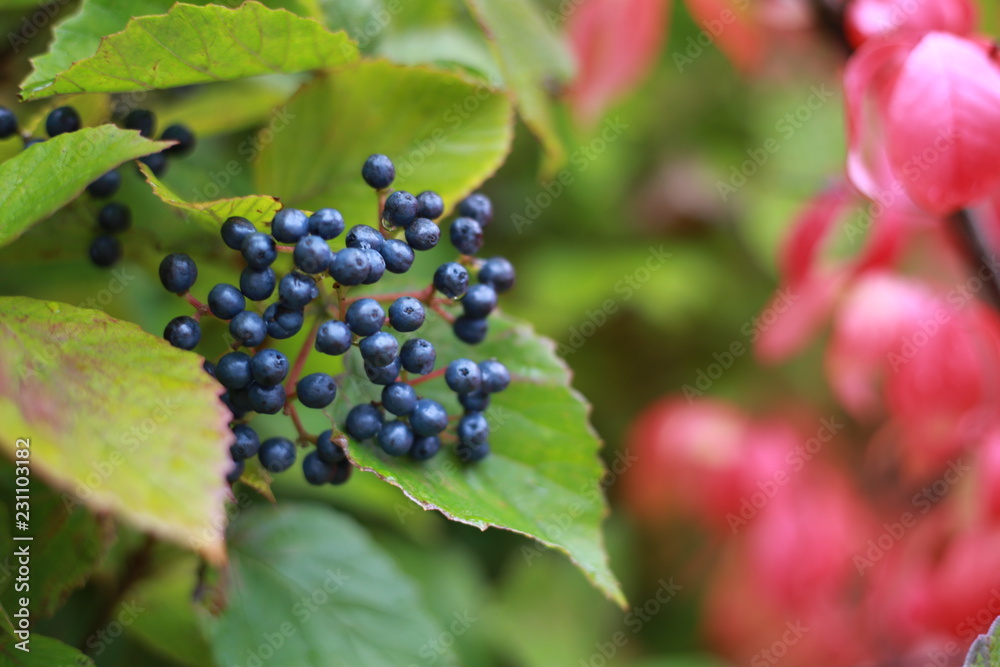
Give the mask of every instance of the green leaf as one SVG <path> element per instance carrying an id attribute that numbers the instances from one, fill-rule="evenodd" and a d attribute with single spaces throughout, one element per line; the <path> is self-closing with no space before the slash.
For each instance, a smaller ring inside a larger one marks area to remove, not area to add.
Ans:
<path id="1" fill-rule="evenodd" d="M 345 64 L 357 59 L 357 48 L 344 33 L 331 33 L 314 20 L 299 17 L 285 10 L 272 10 L 257 2 L 248 1 L 234 9 L 213 5 L 202 7 L 178 3 L 165 15 L 141 17 L 131 20 L 123 31 L 103 38 L 96 53 L 45 79 L 26 81 L 22 88 L 22 98 L 28 100 L 62 93 L 85 92 L 120 92 L 146 90 L 237 79 L 279 72 L 290 73 Z"/>
<path id="2" fill-rule="evenodd" d="M 262 150 L 254 171 L 258 190 L 273 194 L 291 206 L 313 209 L 330 206 L 340 210 L 349 224 L 377 223 L 377 198 L 360 177 L 360 168 L 370 153 L 385 153 L 396 163 L 397 177 L 392 187 L 417 193 L 426 189 L 436 190 L 451 206 L 500 167 L 510 148 L 513 132 L 510 104 L 504 96 L 453 74 L 421 68 L 409 68 L 376 61 L 341 70 L 304 88 L 285 108 L 292 121 Z M 391 113 L 375 114 L 371 109 L 392 109 Z M 343 100 L 364 100 L 358 104 L 345 104 Z"/>
<path id="3" fill-rule="evenodd" d="M 970 648 L 963 667 L 1000 667 L 1000 616 L 993 623 L 987 633 L 976 638 Z"/>
<path id="4" fill-rule="evenodd" d="M 29 607 L 33 620 L 49 617 L 61 606 L 72 591 L 80 587 L 92 573 L 115 535 L 109 521 L 102 522 L 84 508 L 68 503 L 57 493 L 36 481 L 31 484 L 31 493 L 26 506 L 17 507 L 14 486 L 14 467 L 5 460 L 0 460 L 0 470 L 3 474 L 0 490 L 11 502 L 5 508 L 9 510 L 0 520 L 0 535 L 6 544 L 13 544 L 11 536 L 27 534 L 21 530 L 14 531 L 18 511 L 27 511 L 31 527 L 31 594 Z M 2 577 L 0 581 L 0 600 L 5 608 L 16 608 L 18 599 L 23 594 L 15 590 L 13 577 Z"/>
<path id="5" fill-rule="evenodd" d="M 273 117 L 276 123 L 281 117 L 275 109 L 288 100 L 298 87 L 296 76 L 276 75 L 199 87 L 193 92 L 156 109 L 159 126 L 164 128 L 175 123 L 183 124 L 192 130 L 200 141 L 207 137 L 219 134 L 227 134 L 255 129 Z"/>
<path id="6" fill-rule="evenodd" d="M 94 667 L 94 662 L 78 651 L 54 639 L 33 633 L 28 644 L 29 652 L 22 651 L 16 647 L 16 643 L 21 642 L 19 638 L 12 637 L 4 632 L 0 632 L 0 663 L 5 667 Z"/>
<path id="7" fill-rule="evenodd" d="M 81 194 L 88 185 L 101 175 L 126 161 L 154 153 L 169 147 L 170 143 L 151 141 L 141 137 L 137 131 L 120 130 L 110 124 L 61 135 L 30 147 L 15 157 L 0 164 L 0 199 L 4 204 L 0 209 L 0 247 L 11 242 L 33 224 L 49 216 Z"/>
<path id="8" fill-rule="evenodd" d="M 221 225 L 228 217 L 235 216 L 245 217 L 253 222 L 270 222 L 276 212 L 281 209 L 281 204 L 276 198 L 264 195 L 256 195 L 203 202 L 186 202 L 164 185 L 144 164 L 140 164 L 140 170 L 152 188 L 154 194 L 164 202 L 178 209 L 186 221 L 194 220 L 207 230 L 217 233 Z"/>
<path id="9" fill-rule="evenodd" d="M 589 404 L 570 387 L 570 371 L 556 355 L 552 341 L 540 337 L 527 326 L 501 314 L 491 317 L 489 338 L 475 348 L 457 342 L 447 324 L 440 317 L 429 317 L 418 336 L 435 342 L 439 367 L 460 356 L 480 360 L 496 357 L 509 367 L 513 380 L 508 390 L 494 396 L 486 415 L 491 425 L 491 455 L 476 465 L 463 466 L 450 449 L 426 463 L 387 456 L 371 442 L 350 445 L 349 456 L 361 469 L 369 470 L 402 489 L 407 496 L 426 509 L 436 509 L 449 518 L 484 529 L 492 526 L 525 534 L 568 555 L 600 590 L 622 606 L 625 602 L 619 584 L 609 568 L 601 534 L 601 522 L 607 510 L 599 482 L 604 470 L 597 456 L 601 444 L 588 422 Z M 359 354 L 355 349 L 347 356 L 346 367 L 351 375 L 342 392 L 351 405 L 379 399 L 379 389 L 363 378 Z M 440 378 L 420 385 L 420 393 L 440 401 L 453 415 L 462 412 L 456 398 Z M 536 548 L 524 547 L 526 559 L 538 554 Z M 340 424 L 349 406 L 340 401 Z"/>
<path id="10" fill-rule="evenodd" d="M 501 2 L 486 0 L 465 0 L 490 42 L 503 73 L 506 87 L 515 97 L 519 112 L 525 123 L 542 143 L 546 155 L 542 173 L 551 174 L 565 161 L 565 149 L 557 131 L 549 93 L 550 88 L 569 79 L 573 72 L 572 60 L 561 41 L 546 24 L 545 20 L 532 0 L 505 0 Z"/>
<path id="11" fill-rule="evenodd" d="M 178 542 L 217 562 L 225 558 L 222 529 L 225 524 L 223 502 L 228 489 L 223 479 L 231 464 L 228 453 L 228 411 L 217 398 L 222 388 L 202 370 L 200 356 L 173 348 L 168 343 L 130 323 L 114 320 L 101 312 L 19 297 L 4 297 L 0 299 L 0 450 L 13 459 L 17 439 L 30 439 L 31 471 L 64 493 L 63 499 L 77 498 L 96 511 L 111 511 L 139 528 Z"/>
<path id="12" fill-rule="evenodd" d="M 277 652 L 280 641 L 281 664 L 299 667 L 397 667 L 410 664 L 416 655 L 422 655 L 442 633 L 423 607 L 413 584 L 353 520 L 326 507 L 286 504 L 279 507 L 255 507 L 236 518 L 229 535 L 230 559 L 228 606 L 218 621 L 209 621 L 216 661 L 224 666 L 243 662 L 248 648 L 268 640 Z M 453 665 L 451 653 L 433 653 L 436 664 Z"/>

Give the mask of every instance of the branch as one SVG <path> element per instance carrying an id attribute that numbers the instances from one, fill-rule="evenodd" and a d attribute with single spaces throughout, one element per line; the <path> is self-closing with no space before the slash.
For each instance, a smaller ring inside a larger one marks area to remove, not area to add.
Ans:
<path id="1" fill-rule="evenodd" d="M 978 276 L 983 279 L 986 294 L 982 298 L 995 309 L 1000 311 L 1000 276 L 997 272 L 991 259 L 996 253 L 984 233 L 980 223 L 969 210 L 965 209 L 953 214 L 951 220 L 958 231 L 958 235 L 969 262 Z"/>

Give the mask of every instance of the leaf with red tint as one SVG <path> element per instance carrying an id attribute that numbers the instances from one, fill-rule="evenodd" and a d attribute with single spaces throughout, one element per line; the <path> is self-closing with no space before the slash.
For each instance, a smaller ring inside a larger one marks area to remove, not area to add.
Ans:
<path id="1" fill-rule="evenodd" d="M 655 62 L 662 46 L 667 25 L 669 0 L 584 0 L 571 15 L 567 23 L 567 35 L 578 66 L 578 75 L 568 92 L 568 99 L 576 114 L 585 123 L 593 123 L 610 103 L 636 86 Z"/>
<path id="2" fill-rule="evenodd" d="M 750 3 L 743 0 L 685 0 L 688 10 L 700 28 L 709 35 L 718 47 L 736 67 L 742 70 L 753 70 L 760 62 L 764 52 L 764 36 L 749 11 Z"/>
<path id="3" fill-rule="evenodd" d="M 919 42 L 906 59 L 896 79 L 886 116 L 886 145 L 891 167 L 912 199 L 926 210 L 939 214 L 950 213 L 986 196 L 1000 181 L 1000 72 L 1000 68 L 990 57 L 987 45 L 943 33 L 929 33 Z"/>
<path id="4" fill-rule="evenodd" d="M 793 285 L 801 282 L 814 271 L 816 258 L 833 225 L 853 199 L 849 194 L 849 189 L 846 183 L 838 183 L 815 197 L 792 224 L 792 228 L 782 250 L 782 270 L 786 281 Z"/>
<path id="5" fill-rule="evenodd" d="M 872 38 L 889 36 L 896 33 L 907 32 L 921 34 L 933 31 L 941 31 L 964 35 L 970 34 L 976 25 L 976 10 L 969 0 L 936 0 L 932 1 L 908 0 L 854 0 L 847 5 L 845 21 L 847 35 L 852 45 L 857 46 Z"/>

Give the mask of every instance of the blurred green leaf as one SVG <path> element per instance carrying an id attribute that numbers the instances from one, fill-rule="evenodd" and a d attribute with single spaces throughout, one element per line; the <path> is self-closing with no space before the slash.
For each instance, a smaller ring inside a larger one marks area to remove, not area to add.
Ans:
<path id="1" fill-rule="evenodd" d="M 5 667 L 94 667 L 93 661 L 75 649 L 68 646 L 57 640 L 34 633 L 32 633 L 28 647 L 30 652 L 26 652 L 16 648 L 15 644 L 20 640 L 9 635 L 5 631 L 0 633 L 0 663 Z"/>
<path id="2" fill-rule="evenodd" d="M 287 101 L 298 87 L 297 77 L 285 75 L 275 75 L 221 83 L 200 87 L 194 92 L 157 109 L 158 125 L 163 128 L 176 123 L 183 124 L 193 131 L 199 140 L 213 135 L 240 132 L 259 125 L 274 115 L 275 108 Z"/>
<path id="3" fill-rule="evenodd" d="M 31 553 L 30 609 L 32 619 L 37 620 L 51 616 L 74 590 L 83 585 L 114 538 L 114 532 L 109 522 L 102 522 L 84 508 L 75 505 L 36 480 L 31 483 L 30 497 L 14 495 L 14 466 L 3 459 L 0 464 L 3 477 L 0 481 L 0 491 L 12 501 L 4 508 L 9 510 L 0 520 L 0 534 L 6 544 L 15 544 L 11 540 L 13 535 L 31 535 Z M 6 609 L 17 608 L 17 599 L 24 594 L 16 590 L 14 577 L 1 577 L 0 582 L 0 601 Z M 14 531 L 17 509 L 29 513 L 31 532 Z M 14 504 L 17 499 L 28 504 L 19 508 Z"/>
<path id="4" fill-rule="evenodd" d="M 539 337 L 526 325 L 499 314 L 491 319 L 489 339 L 475 348 L 458 342 L 442 318 L 430 316 L 418 335 L 435 342 L 439 367 L 460 356 L 478 360 L 496 357 L 509 367 L 513 380 L 508 390 L 494 396 L 487 417 L 491 423 L 491 455 L 475 465 L 464 466 L 449 449 L 426 463 L 387 456 L 371 442 L 351 445 L 348 456 L 363 469 L 374 471 L 425 509 L 436 509 L 449 518 L 481 528 L 497 527 L 525 534 L 568 555 L 603 593 L 622 606 L 625 600 L 617 580 L 609 568 L 601 534 L 601 522 L 607 510 L 599 482 L 604 470 L 597 455 L 601 443 L 588 423 L 589 405 L 570 386 L 570 374 L 565 364 L 555 355 L 553 341 Z M 359 356 L 356 350 L 349 353 L 345 365 L 349 374 L 338 409 L 380 398 L 380 388 L 366 381 Z M 420 393 L 441 402 L 452 414 L 461 413 L 455 396 L 441 379 L 420 385 Z"/>
<path id="5" fill-rule="evenodd" d="M 111 125 L 104 125 L 94 128 L 85 128 L 75 132 L 63 134 L 33 146 L 0 165 L 0 201 L 5 202 L 0 212 L 0 247 L 11 242 L 30 226 L 52 214 L 81 194 L 88 185 L 109 170 L 129 160 L 154 153 L 168 147 L 170 143 L 150 141 L 140 136 L 138 132 L 121 130 Z"/>
<path id="6" fill-rule="evenodd" d="M 291 121 L 263 148 L 254 169 L 258 191 L 271 193 L 287 204 L 310 209 L 332 207 L 341 211 L 349 225 L 364 223 L 377 224 L 377 195 L 360 177 L 360 168 L 371 153 L 384 153 L 394 160 L 397 175 L 393 187 L 417 192 L 433 188 L 452 206 L 500 167 L 508 152 L 513 134 L 511 108 L 505 97 L 480 84 L 471 83 L 455 75 L 421 68 L 409 68 L 376 61 L 341 70 L 304 88 L 285 108 Z M 392 109 L 386 114 L 372 114 L 371 109 Z M 343 100 L 364 100 L 364 104 L 346 104 Z"/>
<path id="7" fill-rule="evenodd" d="M 129 589 L 116 616 L 134 610 L 132 622 L 125 625 L 127 633 L 158 653 L 184 665 L 195 667 L 212 664 L 211 647 L 199 621 L 199 612 L 193 596 L 197 580 L 198 561 L 195 557 L 187 556 L 173 559 L 168 566 L 158 570 L 151 576 L 145 578 Z"/>
<path id="8" fill-rule="evenodd" d="M 236 216 L 245 217 L 256 224 L 265 222 L 269 224 L 275 213 L 282 208 L 277 198 L 265 195 L 256 195 L 203 202 L 186 202 L 168 188 L 144 165 L 139 165 L 142 173 L 152 188 L 154 194 L 164 202 L 180 210 L 186 221 L 192 219 L 206 229 L 216 234 L 227 217 Z"/>
<path id="9" fill-rule="evenodd" d="M 281 664 L 299 667 L 398 667 L 412 663 L 415 656 L 431 655 L 437 664 L 454 665 L 451 651 L 436 652 L 434 641 L 443 633 L 423 607 L 413 583 L 400 572 L 357 523 L 331 509 L 316 506 L 283 504 L 279 507 L 253 508 L 235 519 L 228 538 L 230 550 L 226 609 L 219 618 L 206 620 L 218 664 L 236 664 L 263 644 L 273 654 L 281 653 Z"/>
<path id="10" fill-rule="evenodd" d="M 377 53 L 397 63 L 408 65 L 430 64 L 441 67 L 459 66 L 477 73 L 494 86 L 498 86 L 502 81 L 502 74 L 487 44 L 481 34 L 454 24 L 443 25 L 395 32 L 381 41 Z"/>
<path id="11" fill-rule="evenodd" d="M 572 77 L 573 65 L 570 55 L 558 37 L 550 30 L 537 6 L 530 0 L 505 0 L 501 3 L 487 0 L 465 0 L 471 11 L 480 24 L 496 55 L 507 87 L 514 97 L 520 114 L 525 123 L 542 143 L 546 155 L 543 165 L 543 174 L 552 174 L 566 159 L 565 149 L 556 127 L 549 90 Z"/>
<path id="12" fill-rule="evenodd" d="M 113 319 L 97 311 L 19 297 L 0 297 L 0 444 L 9 458 L 13 458 L 17 438 L 31 438 L 31 470 L 65 493 L 63 498 L 75 498 L 97 511 L 110 511 L 139 527 L 199 551 L 215 562 L 225 557 L 223 543 L 225 475 L 231 465 L 228 452 L 228 411 L 217 398 L 222 388 L 201 369 L 201 356 L 176 349 L 133 324 Z"/>
<path id="13" fill-rule="evenodd" d="M 24 99 L 33 99 L 61 93 L 86 92 L 125 92 L 237 79 L 278 72 L 294 72 L 341 65 L 357 59 L 357 48 L 344 33 L 331 33 L 315 21 L 299 17 L 285 10 L 272 10 L 257 2 L 248 1 L 234 9 L 212 5 L 204 7 L 182 4 L 175 4 L 166 15 L 141 17 L 131 20 L 123 31 L 103 39 L 93 55 L 45 77 L 33 77 L 22 86 Z"/>
<path id="14" fill-rule="evenodd" d="M 993 622 L 987 633 L 976 638 L 969 650 L 963 667 L 1000 667 L 1000 617 Z"/>

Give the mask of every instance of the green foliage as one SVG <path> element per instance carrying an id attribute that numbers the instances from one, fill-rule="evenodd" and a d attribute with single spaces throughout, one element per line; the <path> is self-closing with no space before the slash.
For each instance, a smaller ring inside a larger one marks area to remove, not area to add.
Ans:
<path id="1" fill-rule="evenodd" d="M 0 632 L 0 664 L 6 667 L 94 667 L 94 662 L 76 650 L 54 639 L 36 634 L 31 635 L 29 647 L 30 651 L 26 652 L 16 648 L 15 644 L 18 640 L 4 632 Z"/>
<path id="2" fill-rule="evenodd" d="M 46 79 L 25 83 L 23 99 L 33 99 L 61 93 L 86 92 L 128 92 L 236 79 L 279 72 L 295 72 L 324 67 L 332 67 L 357 60 L 357 49 L 344 33 L 330 33 L 314 21 L 298 17 L 284 10 L 271 10 L 257 2 L 249 1 L 234 10 L 214 5 L 199 7 L 177 3 L 166 15 L 141 17 L 131 20 L 124 30 L 103 40 L 95 53 Z"/>
<path id="3" fill-rule="evenodd" d="M 986 634 L 978 637 L 972 644 L 965 660 L 964 667 L 1000 667 L 1000 619 L 996 619 Z"/>
<path id="4" fill-rule="evenodd" d="M 110 124 L 58 136 L 41 143 L 0 164 L 0 198 L 5 204 L 0 210 L 0 246 L 10 243 L 33 224 L 49 216 L 81 194 L 86 186 L 111 169 L 129 160 L 157 152 L 169 146 L 170 142 L 154 142 L 141 137 L 138 132 L 121 130 Z"/>
<path id="5" fill-rule="evenodd" d="M 450 206 L 498 169 L 509 150 L 513 132 L 510 106 L 505 97 L 482 85 L 469 82 L 453 74 L 418 68 L 405 68 L 377 61 L 338 71 L 305 87 L 285 108 L 291 122 L 264 147 L 254 168 L 257 189 L 276 196 L 293 206 L 310 209 L 331 206 L 341 211 L 349 225 L 361 223 L 376 224 L 376 196 L 360 177 L 360 167 L 371 153 L 385 153 L 395 162 L 397 175 L 392 187 L 418 193 L 425 189 L 436 189 Z M 388 114 L 371 114 L 371 108 L 392 109 Z M 344 100 L 364 100 L 356 105 Z"/>
<path id="6" fill-rule="evenodd" d="M 413 585 L 354 521 L 327 508 L 285 503 L 276 508 L 253 509 L 242 514 L 232 526 L 228 539 L 231 548 L 226 612 L 209 623 L 212 645 L 219 664 L 234 664 L 246 658 L 247 652 L 281 651 L 282 663 L 304 667 L 398 667 L 431 655 L 436 665 L 454 665 L 450 651 L 435 652 L 429 642 L 442 633 L 423 606 Z"/>
<path id="7" fill-rule="evenodd" d="M 167 537 L 217 560 L 222 559 L 224 476 L 228 469 L 227 411 L 217 399 L 221 388 L 202 371 L 200 357 L 174 348 L 130 323 L 116 321 L 97 311 L 18 297 L 0 297 L 0 412 L 0 447 L 12 458 L 16 439 L 31 437 L 32 470 L 62 491 L 63 500 L 83 503 L 98 511 L 111 511 L 140 528 Z"/>
<path id="8" fill-rule="evenodd" d="M 624 606 L 624 597 L 607 561 L 599 526 L 606 511 L 600 485 L 603 468 L 596 454 L 601 444 L 587 422 L 588 405 L 570 386 L 570 372 L 555 354 L 553 342 L 539 337 L 525 324 L 494 314 L 489 339 L 474 349 L 454 339 L 446 323 L 432 316 L 417 334 L 435 342 L 439 359 L 502 359 L 512 373 L 512 387 L 494 396 L 486 415 L 491 424 L 491 456 L 473 466 L 463 466 L 451 452 L 420 463 L 387 456 L 371 443 L 352 444 L 348 455 L 363 469 L 371 470 L 399 488 L 422 507 L 441 511 L 446 517 L 484 529 L 491 526 L 523 533 L 567 554 L 607 596 Z M 348 380 L 346 393 L 351 405 L 378 398 L 378 390 L 365 381 L 358 353 L 348 356 L 347 367 L 360 381 Z M 451 415 L 460 410 L 454 394 L 440 380 L 421 385 L 422 393 L 443 403 Z M 542 553 L 537 546 L 526 546 L 521 552 L 529 559 Z"/>

